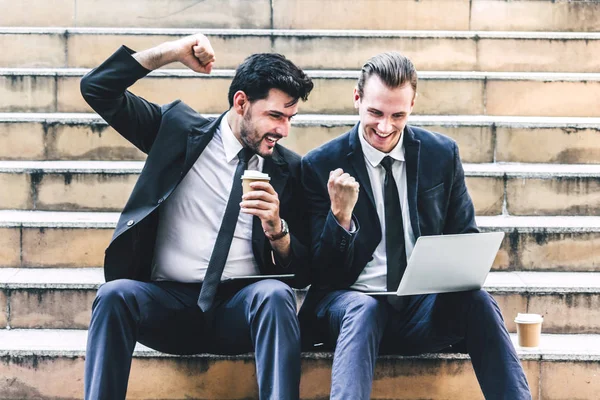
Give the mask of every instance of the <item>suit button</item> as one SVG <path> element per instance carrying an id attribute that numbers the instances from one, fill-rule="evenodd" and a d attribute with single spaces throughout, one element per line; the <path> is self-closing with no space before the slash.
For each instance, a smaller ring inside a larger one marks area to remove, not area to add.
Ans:
<path id="1" fill-rule="evenodd" d="M 163 198 L 160 198 L 158 201 L 159 206 L 163 201 Z"/>
<path id="2" fill-rule="evenodd" d="M 127 221 L 126 225 L 128 226 L 132 226 L 134 223 L 134 221 L 132 220 L 128 220 L 130 221 Z"/>

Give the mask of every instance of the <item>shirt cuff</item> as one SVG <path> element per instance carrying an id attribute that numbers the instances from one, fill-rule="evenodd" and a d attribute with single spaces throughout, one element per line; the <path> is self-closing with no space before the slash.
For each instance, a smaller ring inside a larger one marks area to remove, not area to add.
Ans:
<path id="1" fill-rule="evenodd" d="M 354 219 L 352 219 L 351 221 L 350 228 L 346 231 L 348 231 L 348 233 L 352 234 L 356 233 L 357 230 L 356 225 L 354 222 Z"/>
<path id="2" fill-rule="evenodd" d="M 334 217 L 333 218 L 338 226 L 342 229 L 349 234 L 354 235 L 358 230 L 358 223 L 356 220 L 354 215 L 353 214 L 351 221 L 351 223 L 349 229 L 347 229 L 340 224 L 338 220 Z"/>

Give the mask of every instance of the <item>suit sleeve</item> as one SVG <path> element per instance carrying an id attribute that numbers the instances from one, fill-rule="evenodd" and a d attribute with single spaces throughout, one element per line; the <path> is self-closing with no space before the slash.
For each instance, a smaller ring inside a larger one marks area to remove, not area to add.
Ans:
<path id="1" fill-rule="evenodd" d="M 475 219 L 475 211 L 473 203 L 466 186 L 464 172 L 459 153 L 458 147 L 455 142 L 453 145 L 454 155 L 454 173 L 450 196 L 449 204 L 443 234 L 450 234 L 475 233 L 479 232 Z"/>
<path id="2" fill-rule="evenodd" d="M 306 203 L 304 197 L 300 179 L 300 163 L 298 159 L 291 168 L 288 182 L 285 188 L 286 193 L 284 197 L 289 200 L 282 201 L 280 211 L 280 216 L 287 221 L 289 229 L 290 243 L 290 252 L 289 257 L 283 260 L 271 246 L 268 240 L 265 238 L 264 243 L 263 256 L 265 272 L 269 274 L 295 274 L 294 279 L 285 281 L 292 286 L 298 288 L 303 288 L 309 285 L 309 273 L 308 269 L 309 255 L 309 248 L 308 225 L 306 211 Z M 258 221 L 259 217 L 254 217 Z"/>
<path id="3" fill-rule="evenodd" d="M 303 158 L 302 163 L 302 176 L 309 216 L 311 244 L 311 261 L 310 266 L 311 280 L 316 283 L 325 285 L 340 281 L 340 276 L 347 276 L 346 272 L 352 267 L 353 260 L 355 239 L 360 229 L 358 222 L 354 216 L 352 221 L 355 228 L 352 233 L 343 228 L 331 212 L 330 202 L 327 187 L 327 183 L 315 170 L 310 160 Z"/>
<path id="4" fill-rule="evenodd" d="M 299 288 L 304 288 L 310 284 L 309 273 L 309 235 L 307 217 L 307 210 L 306 203 L 300 180 L 300 164 L 299 161 L 296 165 L 292 187 L 291 207 L 284 217 L 288 223 L 290 234 L 290 257 L 286 263 L 276 257 L 276 267 L 283 273 L 293 272 L 296 275 L 292 286 Z"/>
<path id="5" fill-rule="evenodd" d="M 304 288 L 310 284 L 308 265 L 309 257 L 308 248 L 304 237 L 305 233 L 302 231 L 302 227 L 295 223 L 290 221 L 289 227 L 290 231 L 290 256 L 288 260 L 282 260 L 273 249 L 269 249 L 270 253 L 273 255 L 274 267 L 273 273 L 278 274 L 286 274 L 293 273 L 295 276 L 290 285 L 296 288 Z"/>
<path id="6" fill-rule="evenodd" d="M 135 60 L 131 55 L 135 52 L 123 45 L 110 57 L 98 67 L 91 71 L 82 78 L 80 86 L 82 95 L 86 101 L 103 119 L 126 139 L 143 152 L 148 153 L 154 142 L 160 125 L 162 112 L 161 107 L 129 92 L 127 88 L 150 72 Z"/>

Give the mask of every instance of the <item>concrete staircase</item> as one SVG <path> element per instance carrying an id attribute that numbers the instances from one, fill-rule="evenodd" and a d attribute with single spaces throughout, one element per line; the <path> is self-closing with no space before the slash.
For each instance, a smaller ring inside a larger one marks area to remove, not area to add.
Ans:
<path id="1" fill-rule="evenodd" d="M 253 52 L 275 51 L 284 53 L 313 76 L 316 88 L 296 119 L 286 145 L 302 154 L 349 129 L 357 120 L 350 98 L 360 67 L 369 56 L 385 50 L 400 50 L 413 59 L 420 75 L 419 95 L 411 123 L 452 136 L 458 141 L 481 230 L 508 233 L 485 285 L 498 301 L 514 340 L 516 312 L 534 312 L 544 315 L 542 346 L 537 351 L 520 353 L 535 399 L 600 399 L 600 187 L 600 73 L 600 3 L 596 1 L 530 0 L 211 0 L 101 1 L 88 0 L 0 1 L 0 206 L 0 399 L 80 399 L 83 395 L 83 361 L 91 304 L 103 278 L 101 266 L 117 218 L 142 167 L 145 155 L 133 148 L 87 107 L 79 93 L 79 78 L 123 44 L 138 50 L 200 30 L 210 35 L 219 63 L 211 76 L 198 76 L 176 64 L 155 72 L 135 85 L 132 91 L 158 103 L 180 98 L 205 114 L 219 113 L 227 107 L 225 94 L 236 64 Z M 136 351 L 128 394 L 129 399 L 245 399 L 257 397 L 253 355 L 173 357 L 140 346 Z M 378 362 L 372 398 L 377 399 L 482 399 L 467 355 L 446 353 L 411 357 L 383 356 Z M 303 355 L 302 399 L 327 399 L 330 381 L 331 353 L 312 353 Z M 211 92 L 210 101 L 199 94 Z"/>

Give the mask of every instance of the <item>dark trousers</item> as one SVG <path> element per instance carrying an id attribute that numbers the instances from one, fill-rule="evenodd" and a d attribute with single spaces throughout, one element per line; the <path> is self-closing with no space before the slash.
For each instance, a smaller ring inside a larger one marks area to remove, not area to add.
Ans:
<path id="1" fill-rule="evenodd" d="M 117 280 L 105 284 L 100 288 L 94 302 L 88 337 L 85 366 L 85 399 L 92 400 L 100 399 L 115 400 L 125 399 L 133 352 L 137 341 L 159 351 L 174 354 L 188 354 L 207 353 L 231 355 L 255 351 L 257 375 L 260 399 L 298 399 L 300 375 L 300 334 L 296 312 L 296 303 L 293 291 L 284 283 L 274 280 L 264 280 L 248 285 L 229 297 L 221 299 L 209 313 L 203 314 L 196 304 L 201 285 L 170 282 L 142 282 L 130 280 Z"/>
<path id="2" fill-rule="evenodd" d="M 370 396 L 376 359 L 379 352 L 386 353 L 408 355 L 440 351 L 451 345 L 464 341 L 481 388 L 486 399 L 524 400 L 531 399 L 529 387 L 519 359 L 511 342 L 497 303 L 488 293 L 482 290 L 432 295 L 412 296 L 408 307 L 403 313 L 393 309 L 384 297 L 369 296 L 356 291 L 340 290 L 329 293 L 321 300 L 316 309 L 317 328 L 325 338 L 326 343 L 335 348 L 332 375 L 331 399 L 341 399 L 368 400 Z"/>

